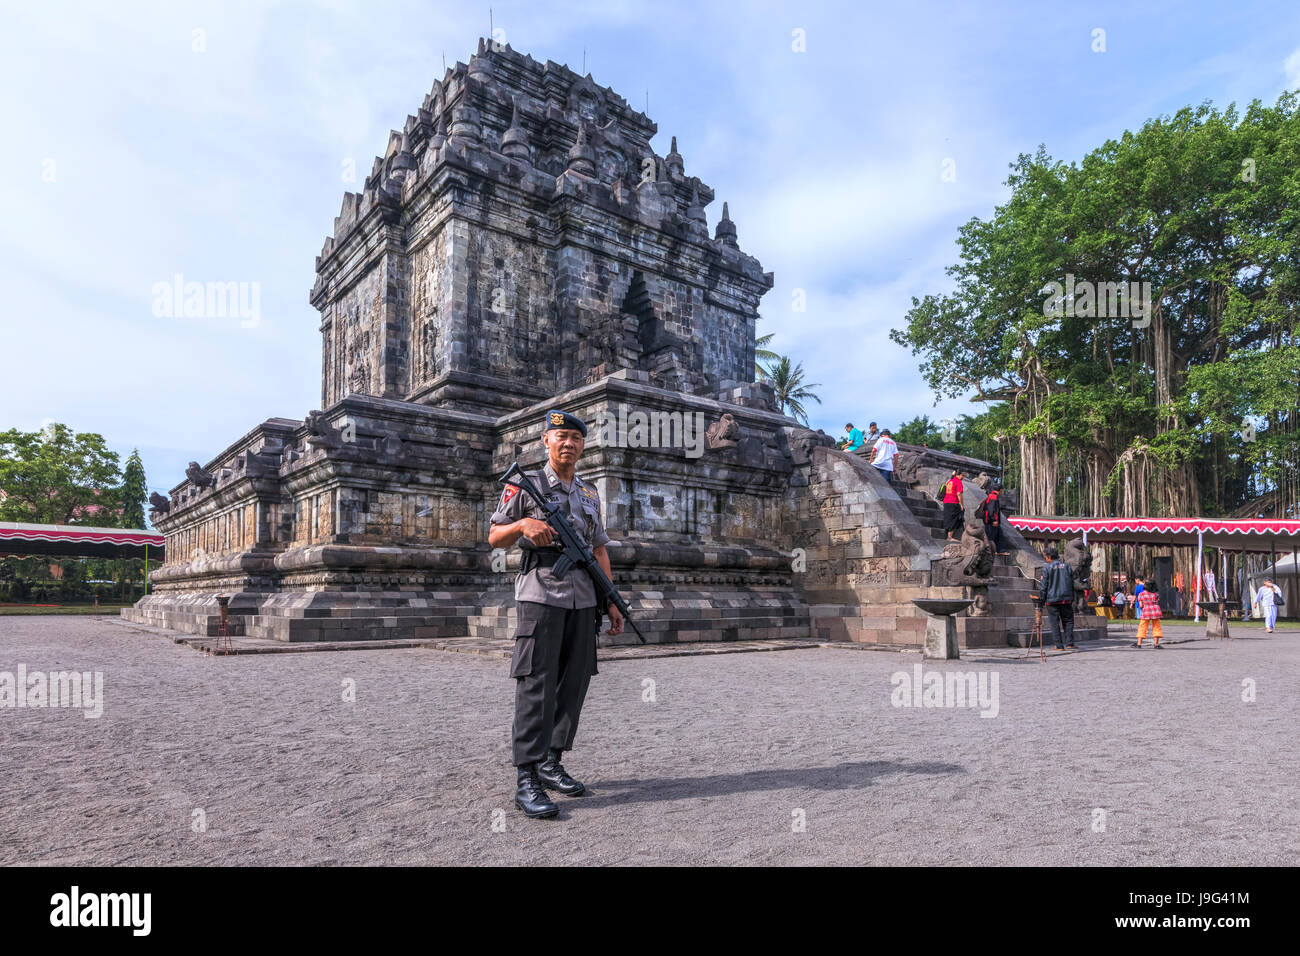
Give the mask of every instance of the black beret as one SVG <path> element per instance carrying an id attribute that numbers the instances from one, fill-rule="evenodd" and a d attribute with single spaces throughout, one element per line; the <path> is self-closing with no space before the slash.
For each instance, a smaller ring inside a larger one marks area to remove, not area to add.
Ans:
<path id="1" fill-rule="evenodd" d="M 566 412 L 556 409 L 552 409 L 547 412 L 545 430 L 560 429 L 569 429 L 578 430 L 585 438 L 587 434 L 587 427 L 581 419 Z"/>

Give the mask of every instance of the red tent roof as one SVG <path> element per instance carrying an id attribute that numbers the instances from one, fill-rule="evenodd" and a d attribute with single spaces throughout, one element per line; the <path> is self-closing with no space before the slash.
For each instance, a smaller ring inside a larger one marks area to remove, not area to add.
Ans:
<path id="1" fill-rule="evenodd" d="M 151 558 L 162 559 L 165 540 L 163 535 L 143 530 L 34 524 L 11 522 L 0 522 L 0 554 L 123 557 L 144 557 L 146 544 Z"/>
<path id="2" fill-rule="evenodd" d="M 1232 551 L 1268 552 L 1274 550 L 1287 550 L 1300 543 L 1300 519 L 1128 518 L 1088 518 L 1008 516 L 1008 522 L 1027 538 L 1050 539 L 1086 535 L 1089 542 L 1177 545 L 1196 545 L 1199 538 L 1204 545 Z"/>

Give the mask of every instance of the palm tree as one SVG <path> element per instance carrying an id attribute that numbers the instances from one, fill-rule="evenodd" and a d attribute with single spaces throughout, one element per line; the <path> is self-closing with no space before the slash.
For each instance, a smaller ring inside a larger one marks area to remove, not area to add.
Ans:
<path id="1" fill-rule="evenodd" d="M 803 403 L 810 399 L 820 404 L 820 398 L 810 391 L 813 387 L 819 387 L 819 383 L 803 383 L 804 372 L 800 363 L 792 367 L 789 357 L 779 355 L 776 360 L 764 370 L 764 378 L 772 385 L 778 405 L 778 410 L 793 417 L 806 426 L 808 425 L 807 415 Z"/>
<path id="2" fill-rule="evenodd" d="M 755 380 L 760 382 L 767 381 L 767 369 L 760 363 L 776 361 L 781 357 L 767 347 L 776 333 L 769 333 L 756 339 L 755 366 Z"/>

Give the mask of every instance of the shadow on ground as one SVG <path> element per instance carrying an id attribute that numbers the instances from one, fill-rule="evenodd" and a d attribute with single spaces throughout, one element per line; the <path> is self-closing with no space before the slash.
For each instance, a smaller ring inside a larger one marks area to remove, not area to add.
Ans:
<path id="1" fill-rule="evenodd" d="M 589 787 L 586 795 L 566 803 L 595 807 L 631 803 L 649 803 L 682 799 L 752 793 L 756 791 L 802 789 L 829 791 L 863 789 L 872 785 L 875 780 L 892 774 L 931 775 L 968 772 L 957 764 L 934 762 L 866 761 L 840 764 L 830 767 L 763 770 L 695 777 L 649 778 L 622 780 L 602 780 L 599 787 Z"/>

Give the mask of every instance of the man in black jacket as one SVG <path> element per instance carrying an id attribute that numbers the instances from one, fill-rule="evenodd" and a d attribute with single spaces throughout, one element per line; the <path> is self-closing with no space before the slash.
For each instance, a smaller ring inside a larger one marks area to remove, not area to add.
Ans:
<path id="1" fill-rule="evenodd" d="M 1059 553 L 1055 547 L 1049 547 L 1046 552 L 1048 562 L 1044 568 L 1040 590 L 1044 606 L 1051 616 L 1052 632 L 1056 649 L 1076 648 L 1073 637 L 1074 627 L 1074 583 L 1072 571 L 1059 559 Z M 1062 641 L 1062 624 L 1064 628 L 1064 645 Z"/>
<path id="2" fill-rule="evenodd" d="M 1005 555 L 1009 552 L 1003 551 L 999 491 L 995 486 L 989 492 L 977 511 L 977 516 L 983 520 L 986 533 L 997 554 Z"/>

